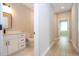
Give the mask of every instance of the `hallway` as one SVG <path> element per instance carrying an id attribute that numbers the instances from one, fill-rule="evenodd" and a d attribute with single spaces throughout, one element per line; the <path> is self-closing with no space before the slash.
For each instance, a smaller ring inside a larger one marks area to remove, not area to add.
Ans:
<path id="1" fill-rule="evenodd" d="M 57 40 L 55 44 L 51 47 L 47 54 L 47 56 L 78 56 L 78 54 L 74 49 L 72 45 L 72 43 L 67 40 L 67 37 L 60 37 L 60 40 Z"/>

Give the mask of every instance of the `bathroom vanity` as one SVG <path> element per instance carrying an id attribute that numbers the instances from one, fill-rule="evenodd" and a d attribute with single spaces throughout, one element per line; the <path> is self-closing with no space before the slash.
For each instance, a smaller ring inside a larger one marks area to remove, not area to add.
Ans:
<path id="1" fill-rule="evenodd" d="M 3 49 L 6 49 L 1 53 L 5 53 L 3 54 L 1 55 L 11 55 L 15 53 L 16 52 L 17 52 L 26 47 L 25 34 L 21 32 L 17 31 L 11 31 L 8 29 L 12 29 L 12 15 L 9 13 L 3 12 L 3 23 L 2 21 L 3 29 L 3 34 L 4 32 L 3 38 L 4 39 L 3 42 Z M 4 31 L 4 30 L 5 30 L 6 31 Z M 7 32 L 7 30 L 8 30 L 8 31 Z"/>
<path id="2" fill-rule="evenodd" d="M 5 43 L 7 47 L 7 55 L 10 55 L 21 50 L 22 49 L 26 47 L 25 34 L 21 32 L 13 31 L 9 32 L 7 32 L 4 36 L 4 37 L 6 41 L 6 43 Z"/>

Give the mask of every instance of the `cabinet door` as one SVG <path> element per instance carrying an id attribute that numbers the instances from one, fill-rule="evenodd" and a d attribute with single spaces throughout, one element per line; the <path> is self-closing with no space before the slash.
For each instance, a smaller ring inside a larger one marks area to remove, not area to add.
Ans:
<path id="1" fill-rule="evenodd" d="M 9 55 L 17 51 L 18 51 L 18 41 L 16 36 L 14 37 L 13 35 L 12 37 L 10 36 L 12 38 L 8 38 L 8 55 Z"/>

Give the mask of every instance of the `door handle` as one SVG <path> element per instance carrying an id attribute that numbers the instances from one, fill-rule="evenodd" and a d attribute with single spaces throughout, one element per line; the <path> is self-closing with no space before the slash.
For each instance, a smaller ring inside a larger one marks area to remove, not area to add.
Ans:
<path id="1" fill-rule="evenodd" d="M 8 43 L 6 41 L 6 46 L 8 46 Z"/>
<path id="2" fill-rule="evenodd" d="M 10 45 L 10 43 L 11 42 L 7 41 L 7 45 Z"/>
<path id="3" fill-rule="evenodd" d="M 8 41 L 6 41 L 6 46 L 10 45 L 10 42 Z"/>

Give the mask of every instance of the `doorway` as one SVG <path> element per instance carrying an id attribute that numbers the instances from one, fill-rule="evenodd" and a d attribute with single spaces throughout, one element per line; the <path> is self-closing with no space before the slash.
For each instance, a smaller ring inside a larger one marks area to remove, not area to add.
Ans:
<path id="1" fill-rule="evenodd" d="M 59 23 L 59 36 L 63 36 L 68 37 L 68 21 L 66 20 L 61 20 Z"/>
<path id="2" fill-rule="evenodd" d="M 67 46 L 69 41 L 69 31 L 68 20 L 60 20 L 59 23 L 59 30 L 58 28 L 59 32 L 59 40 L 60 46 Z"/>
<path id="3" fill-rule="evenodd" d="M 0 55 L 5 56 L 10 56 L 8 55 L 13 56 L 33 56 L 34 54 L 34 34 L 33 27 L 34 29 L 33 24 L 34 24 L 33 22 L 34 20 L 33 19 L 34 15 L 33 17 L 34 11 L 32 9 L 25 5 L 32 5 L 33 7 L 33 4 L 29 4 L 25 3 L 26 4 L 22 3 L 24 4 L 18 4 L 14 3 L 12 4 L 6 3 L 2 3 L 2 8 L 6 10 L 7 10 L 9 9 L 5 8 L 5 6 L 9 8 L 10 10 L 11 8 L 12 13 L 7 12 L 3 10 L 2 10 L 0 15 L 1 17 L 1 18 L 0 22 L 1 20 L 2 29 L 0 29 L 0 40 L 1 38 L 0 43 L 1 43 L 0 46 Z M 11 6 L 10 7 L 6 6 L 7 4 Z M 14 10 L 17 12 L 12 11 Z M 14 20 L 18 19 L 17 20 L 17 21 Z M 23 11 L 25 12 L 22 12 Z"/>

